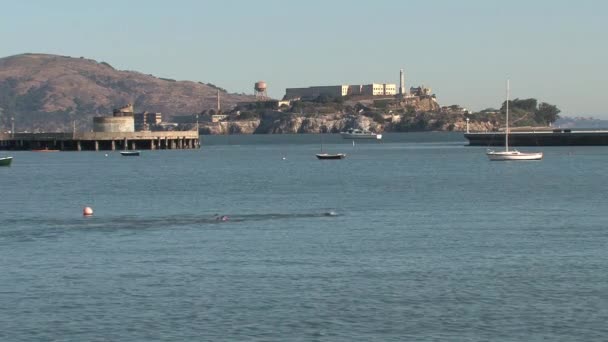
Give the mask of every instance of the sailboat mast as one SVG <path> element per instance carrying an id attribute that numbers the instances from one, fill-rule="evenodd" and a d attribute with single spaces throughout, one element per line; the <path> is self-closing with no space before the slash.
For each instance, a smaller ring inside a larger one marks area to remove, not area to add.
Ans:
<path id="1" fill-rule="evenodd" d="M 509 79 L 507 79 L 506 92 L 506 120 L 505 139 L 505 151 L 509 152 L 508 151 L 509 145 L 508 141 L 509 137 L 509 89 Z"/>

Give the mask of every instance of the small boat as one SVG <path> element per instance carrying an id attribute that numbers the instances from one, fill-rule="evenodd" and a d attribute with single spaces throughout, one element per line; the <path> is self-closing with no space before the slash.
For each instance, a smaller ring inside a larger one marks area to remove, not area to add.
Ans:
<path id="1" fill-rule="evenodd" d="M 521 152 L 515 149 L 509 150 L 509 86 L 509 82 L 507 79 L 506 112 L 506 117 L 505 140 L 505 151 L 497 151 L 489 150 L 486 154 L 490 161 L 504 161 L 527 160 L 540 160 L 544 157 L 542 152 Z"/>
<path id="2" fill-rule="evenodd" d="M 122 151 L 119 153 L 123 156 L 140 156 L 140 151 Z"/>
<path id="3" fill-rule="evenodd" d="M 345 139 L 375 139 L 379 140 L 382 139 L 382 134 L 378 134 L 373 132 L 368 131 L 359 129 L 353 129 L 351 128 L 346 131 L 340 132 L 340 135 Z"/>
<path id="4" fill-rule="evenodd" d="M 321 134 L 321 153 L 316 154 L 317 159 L 323 160 L 328 159 L 326 160 L 335 159 L 344 159 L 347 155 L 342 153 L 333 154 L 329 154 L 324 151 L 323 136 L 323 134 Z"/>
<path id="5" fill-rule="evenodd" d="M 346 156 L 346 154 L 340 153 L 336 154 L 320 153 L 321 154 L 316 154 L 316 158 L 324 160 L 325 159 L 344 159 Z"/>
<path id="6" fill-rule="evenodd" d="M 13 157 L 1 157 L 0 160 L 0 166 L 10 166 L 12 161 Z"/>

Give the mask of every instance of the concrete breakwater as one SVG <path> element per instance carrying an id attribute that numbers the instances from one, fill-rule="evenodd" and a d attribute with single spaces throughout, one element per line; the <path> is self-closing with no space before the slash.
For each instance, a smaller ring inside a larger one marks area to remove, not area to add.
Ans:
<path id="1" fill-rule="evenodd" d="M 191 149 L 200 148 L 200 142 L 198 132 L 194 131 L 161 131 L 157 132 L 144 131 L 140 132 L 90 132 L 68 133 L 0 133 L 0 150 L 59 150 L 64 151 L 137 150 L 180 149 Z"/>

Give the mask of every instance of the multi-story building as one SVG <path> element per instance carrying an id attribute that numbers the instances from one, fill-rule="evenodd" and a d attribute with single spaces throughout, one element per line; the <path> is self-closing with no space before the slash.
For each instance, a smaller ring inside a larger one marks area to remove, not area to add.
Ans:
<path id="1" fill-rule="evenodd" d="M 397 95 L 397 88 L 395 84 L 385 84 L 387 83 L 382 84 L 372 83 L 373 84 L 361 85 L 362 89 L 361 94 L 364 95 L 378 96 L 389 95 Z"/>
<path id="2" fill-rule="evenodd" d="M 305 99 L 313 99 L 323 95 L 334 97 L 341 97 L 349 95 L 365 95 L 372 96 L 393 95 L 397 95 L 397 88 L 395 84 L 390 84 L 382 83 L 384 84 L 371 83 L 373 84 L 359 85 L 347 85 L 325 86 L 315 86 L 303 88 L 287 88 L 285 98 L 288 99 L 294 99 L 298 98 Z"/>
<path id="3" fill-rule="evenodd" d="M 145 112 L 141 113 L 133 113 L 135 129 L 137 131 L 146 131 L 150 130 L 150 127 L 156 125 L 160 124 L 162 121 L 162 113 L 154 112 Z"/>
<path id="4" fill-rule="evenodd" d="M 321 95 L 325 95 L 335 97 L 339 97 L 348 95 L 349 85 L 337 85 L 335 86 L 317 86 L 302 88 L 287 88 L 285 98 L 288 99 L 302 98 L 303 99 L 313 99 L 318 97 Z"/>

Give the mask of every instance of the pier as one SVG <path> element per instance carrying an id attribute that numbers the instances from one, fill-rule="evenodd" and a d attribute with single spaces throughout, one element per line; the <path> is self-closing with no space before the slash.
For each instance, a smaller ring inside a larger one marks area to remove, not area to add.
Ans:
<path id="1" fill-rule="evenodd" d="M 200 148 L 200 139 L 197 131 L 140 131 L 136 132 L 87 132 L 65 133 L 0 133 L 0 150 L 50 150 L 73 151 L 90 151 L 141 150 L 157 150 L 190 149 Z"/>
<path id="2" fill-rule="evenodd" d="M 553 130 L 533 131 L 513 131 L 509 132 L 509 145 L 512 146 L 608 146 L 608 130 L 582 130 L 560 129 Z M 504 146 L 505 142 L 505 131 L 501 132 L 493 132 L 465 133 L 464 137 L 469 140 L 469 146 Z"/>

